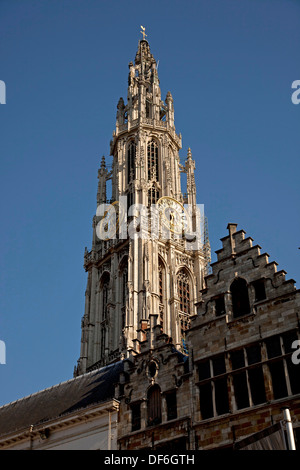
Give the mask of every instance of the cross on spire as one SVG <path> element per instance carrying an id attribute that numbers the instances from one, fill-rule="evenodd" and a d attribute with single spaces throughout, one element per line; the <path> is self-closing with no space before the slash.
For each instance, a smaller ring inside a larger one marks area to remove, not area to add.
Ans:
<path id="1" fill-rule="evenodd" d="M 145 32 L 145 26 L 144 28 L 141 24 L 141 27 L 142 31 L 140 31 L 143 36 L 143 40 L 145 40 L 145 38 L 147 35 Z"/>

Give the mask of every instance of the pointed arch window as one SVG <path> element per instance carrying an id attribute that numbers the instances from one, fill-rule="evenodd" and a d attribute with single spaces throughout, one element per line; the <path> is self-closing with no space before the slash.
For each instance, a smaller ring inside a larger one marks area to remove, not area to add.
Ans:
<path id="1" fill-rule="evenodd" d="M 148 180 L 152 180 L 159 181 L 159 175 L 158 154 L 158 145 L 156 141 L 152 139 L 148 144 L 147 148 L 147 152 L 148 174 Z"/>
<path id="2" fill-rule="evenodd" d="M 106 328 L 103 326 L 102 325 L 101 332 L 101 358 L 104 358 L 105 354 L 105 349 L 106 333 Z"/>
<path id="3" fill-rule="evenodd" d="M 159 318 L 160 324 L 163 330 L 164 330 L 164 324 L 165 304 L 165 269 L 162 261 L 159 258 L 158 274 L 159 272 Z"/>
<path id="4" fill-rule="evenodd" d="M 179 315 L 181 330 L 181 334 L 184 339 L 185 331 L 189 328 L 190 324 L 191 304 L 191 289 L 189 277 L 186 271 L 183 269 L 178 272 L 177 278 L 177 283 L 179 302 Z"/>
<path id="5" fill-rule="evenodd" d="M 246 315 L 250 313 L 250 306 L 249 299 L 247 282 L 241 278 L 236 278 L 232 283 L 230 289 L 232 297 L 233 318 L 237 318 Z"/>
<path id="6" fill-rule="evenodd" d="M 128 295 L 128 258 L 126 255 L 122 260 L 120 266 L 119 272 L 121 299 L 120 297 L 121 307 L 121 327 L 122 331 L 125 327 L 126 313 L 126 303 Z"/>
<path id="7" fill-rule="evenodd" d="M 150 118 L 152 117 L 151 114 L 151 103 L 149 99 L 146 99 L 146 118 Z"/>
<path id="8" fill-rule="evenodd" d="M 127 287 L 128 275 L 127 268 L 124 268 L 122 272 L 122 306 L 125 306 L 126 302 L 127 294 Z"/>
<path id="9" fill-rule="evenodd" d="M 161 260 L 159 263 L 159 299 L 161 304 L 163 304 L 163 266 Z"/>
<path id="10" fill-rule="evenodd" d="M 148 191 L 148 205 L 150 206 L 154 204 L 158 201 L 159 197 L 159 191 L 156 186 L 157 185 L 153 184 Z"/>
<path id="11" fill-rule="evenodd" d="M 132 180 L 136 179 L 135 178 L 135 167 L 136 149 L 136 145 L 134 141 L 130 141 L 128 145 L 127 152 L 127 168 L 128 172 L 127 175 L 127 179 L 128 183 Z"/>
<path id="12" fill-rule="evenodd" d="M 105 320 L 107 316 L 107 312 L 108 294 L 110 280 L 110 276 L 108 272 L 104 273 L 101 279 L 102 302 L 102 320 Z"/>
<path id="13" fill-rule="evenodd" d="M 189 279 L 187 274 L 184 270 L 180 270 L 177 277 L 178 285 L 178 291 L 180 306 L 180 311 L 189 315 L 190 313 L 190 286 Z"/>

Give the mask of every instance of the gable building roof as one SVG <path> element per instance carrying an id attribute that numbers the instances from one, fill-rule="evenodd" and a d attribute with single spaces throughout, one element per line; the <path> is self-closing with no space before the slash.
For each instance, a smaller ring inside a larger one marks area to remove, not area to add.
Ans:
<path id="1" fill-rule="evenodd" d="M 115 392 L 115 385 L 119 380 L 119 375 L 123 370 L 123 360 L 102 368 L 79 376 L 13 402 L 0 407 L 0 437 L 28 428 L 33 425 L 37 425 L 47 421 L 62 417 L 79 410 L 85 409 L 96 404 L 105 402 L 114 398 Z"/>

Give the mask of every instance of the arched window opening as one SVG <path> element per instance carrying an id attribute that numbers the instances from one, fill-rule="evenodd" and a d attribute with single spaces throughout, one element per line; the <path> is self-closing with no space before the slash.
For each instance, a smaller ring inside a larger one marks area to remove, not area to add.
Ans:
<path id="1" fill-rule="evenodd" d="M 180 307 L 180 311 L 189 315 L 190 315 L 190 288 L 189 279 L 187 273 L 183 270 L 181 270 L 178 274 L 177 278 L 178 284 L 178 291 Z"/>
<path id="2" fill-rule="evenodd" d="M 159 192 L 155 185 L 152 185 L 150 189 L 148 191 L 148 205 L 150 206 L 157 203 L 157 202 L 159 198 Z"/>
<path id="3" fill-rule="evenodd" d="M 158 385 L 154 385 L 149 389 L 147 398 L 148 402 L 148 426 L 156 425 L 161 423 L 162 419 L 161 406 L 161 393 L 160 388 Z"/>
<path id="4" fill-rule="evenodd" d="M 233 317 L 236 318 L 246 315 L 250 313 L 250 307 L 248 291 L 248 287 L 246 282 L 243 278 L 235 279 L 231 285 L 230 290 L 232 295 L 232 299 Z"/>
<path id="5" fill-rule="evenodd" d="M 150 140 L 152 141 L 148 143 L 147 149 L 147 153 L 148 173 L 148 180 L 152 180 L 159 181 L 158 160 L 158 145 L 154 140 Z"/>
<path id="6" fill-rule="evenodd" d="M 183 348 L 185 349 L 186 347 L 184 339 L 185 339 L 185 331 L 189 328 L 190 324 L 191 304 L 191 291 L 189 277 L 185 270 L 181 269 L 177 276 L 177 282 L 179 302 L 179 316 L 181 332 L 181 336 L 183 341 Z"/>
<path id="7" fill-rule="evenodd" d="M 127 151 L 127 167 L 128 173 L 127 175 L 128 179 L 128 183 L 132 180 L 136 179 L 135 178 L 135 165 L 136 149 L 136 145 L 134 141 L 130 141 Z"/>
<path id="8" fill-rule="evenodd" d="M 149 99 L 146 99 L 146 118 L 150 118 L 152 117 L 151 114 L 151 103 Z"/>
<path id="9" fill-rule="evenodd" d="M 163 266 L 160 260 L 159 265 L 159 299 L 161 304 L 163 304 Z"/>
<path id="10" fill-rule="evenodd" d="M 158 268 L 159 276 L 159 321 L 163 331 L 164 329 L 164 317 L 165 305 L 164 307 L 165 299 L 165 292 L 164 294 L 165 288 L 165 271 L 164 266 L 161 260 L 159 258 L 159 264 Z"/>
<path id="11" fill-rule="evenodd" d="M 108 294 L 110 280 L 110 276 L 108 272 L 104 273 L 101 279 L 102 302 L 102 319 L 105 320 L 107 316 L 107 312 Z"/>
<path id="12" fill-rule="evenodd" d="M 104 326 L 102 326 L 101 331 L 101 357 L 102 359 L 105 355 L 105 346 L 106 334 L 106 330 Z"/>
<path id="13" fill-rule="evenodd" d="M 125 306 L 126 302 L 127 294 L 127 287 L 128 275 L 127 268 L 125 268 L 122 273 L 122 297 L 121 302 L 122 300 L 122 306 Z"/>
<path id="14" fill-rule="evenodd" d="M 121 306 L 121 329 L 123 330 L 125 327 L 126 307 L 126 303 L 128 295 L 128 258 L 126 255 L 122 260 L 120 266 L 119 272 L 120 280 L 120 290 L 121 294 L 120 298 Z"/>

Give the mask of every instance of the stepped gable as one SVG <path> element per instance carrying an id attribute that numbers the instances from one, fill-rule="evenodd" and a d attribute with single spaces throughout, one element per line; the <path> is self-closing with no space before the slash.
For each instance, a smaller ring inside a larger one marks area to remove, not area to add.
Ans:
<path id="1" fill-rule="evenodd" d="M 291 292 L 295 292 L 295 280 L 292 279 L 286 280 L 286 271 L 283 270 L 277 271 L 277 263 L 274 261 L 269 261 L 269 254 L 265 252 L 261 254 L 261 247 L 258 245 L 253 245 L 253 238 L 244 236 L 247 234 L 244 230 L 236 231 L 237 224 L 228 224 L 229 235 L 221 239 L 223 247 L 216 251 L 218 260 L 211 264 L 212 270 L 212 274 L 206 277 L 206 288 L 202 290 L 202 302 L 212 294 L 217 295 L 229 290 L 231 284 L 235 277 L 243 277 L 249 284 L 263 278 L 266 282 L 267 297 L 271 298 Z"/>
<path id="2" fill-rule="evenodd" d="M 146 398 L 149 385 L 158 384 L 163 392 L 173 389 L 181 384 L 188 372 L 189 364 L 189 359 L 187 355 L 178 351 L 172 343 L 172 339 L 162 332 L 161 326 L 158 322 L 158 316 L 155 314 L 150 314 L 150 327 L 148 328 L 139 330 L 139 339 L 135 339 L 135 348 L 129 351 L 128 359 L 124 360 L 124 372 L 120 374 L 120 383 L 124 393 L 123 397 L 127 403 L 138 401 Z M 126 383 L 125 388 L 121 385 Z M 153 375 L 151 371 L 151 366 L 153 369 Z"/>
<path id="3" fill-rule="evenodd" d="M 240 347 L 244 344 L 261 340 L 287 330 L 292 330 L 299 327 L 300 309 L 300 296 L 293 279 L 286 279 L 286 271 L 277 269 L 277 263 L 269 260 L 269 254 L 265 252 L 261 253 L 261 247 L 253 243 L 253 239 L 247 236 L 244 230 L 237 231 L 237 224 L 228 224 L 228 235 L 221 239 L 223 247 L 217 251 L 218 260 L 211 264 L 212 273 L 205 278 L 206 287 L 201 290 L 202 299 L 197 304 L 197 314 L 192 318 L 191 327 L 189 331 L 188 346 L 200 358 L 231 348 Z M 201 333 L 201 346 L 198 342 Z"/>

